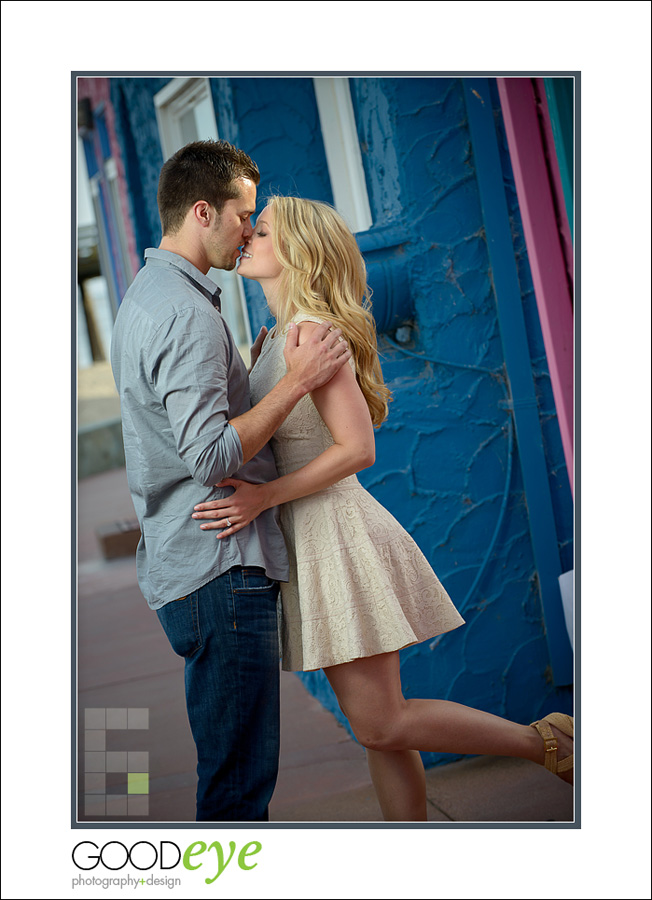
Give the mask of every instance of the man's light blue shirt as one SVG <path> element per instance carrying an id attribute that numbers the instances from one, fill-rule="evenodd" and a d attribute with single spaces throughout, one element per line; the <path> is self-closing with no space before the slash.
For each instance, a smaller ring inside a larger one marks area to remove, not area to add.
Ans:
<path id="1" fill-rule="evenodd" d="M 113 332 L 111 359 L 120 399 L 128 483 L 142 532 L 136 555 L 139 585 L 150 607 L 156 609 L 196 590 L 234 566 L 261 566 L 274 580 L 287 580 L 289 563 L 275 508 L 265 511 L 247 527 L 227 538 L 217 541 L 215 531 L 202 531 L 192 516 L 195 504 L 229 495 L 233 490 L 213 487 L 225 477 L 235 477 L 258 484 L 277 478 L 273 457 L 268 445 L 243 466 L 240 438 L 229 421 L 251 409 L 247 369 L 219 309 L 219 288 L 186 259 L 169 251 L 150 249 L 145 252 L 146 265 L 139 271 L 120 306 Z"/>

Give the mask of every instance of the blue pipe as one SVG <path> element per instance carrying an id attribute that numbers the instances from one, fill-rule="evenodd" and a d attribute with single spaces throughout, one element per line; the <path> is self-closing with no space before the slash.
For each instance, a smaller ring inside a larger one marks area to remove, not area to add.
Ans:
<path id="1" fill-rule="evenodd" d="M 528 508 L 530 531 L 545 618 L 546 636 L 555 684 L 564 685 L 573 683 L 573 655 L 565 624 L 559 582 L 561 564 L 547 468 L 518 277 L 489 85 L 488 79 L 464 78 L 464 89 L 476 171 L 507 375 L 509 381 L 516 434 Z"/>

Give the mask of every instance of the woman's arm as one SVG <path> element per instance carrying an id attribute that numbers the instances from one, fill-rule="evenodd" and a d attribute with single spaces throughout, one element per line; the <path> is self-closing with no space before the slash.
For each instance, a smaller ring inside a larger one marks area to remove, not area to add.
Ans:
<path id="1" fill-rule="evenodd" d="M 250 374 L 258 359 L 266 336 L 268 332 L 267 327 L 263 325 L 260 330 L 250 350 L 250 366 L 248 372 Z"/>
<path id="2" fill-rule="evenodd" d="M 218 486 L 233 486 L 237 490 L 227 498 L 197 505 L 193 516 L 197 519 L 214 519 L 201 525 L 203 530 L 220 530 L 219 538 L 235 533 L 248 524 L 265 509 L 317 492 L 352 474 L 373 464 L 375 457 L 375 449 L 373 428 L 367 404 L 350 365 L 344 365 L 329 382 L 311 393 L 312 400 L 333 437 L 334 444 L 301 469 L 263 485 L 254 485 L 234 479 L 226 479 Z M 305 322 L 300 325 L 299 343 L 303 342 L 319 327 L 315 323 Z M 227 518 L 232 522 L 227 528 Z"/>

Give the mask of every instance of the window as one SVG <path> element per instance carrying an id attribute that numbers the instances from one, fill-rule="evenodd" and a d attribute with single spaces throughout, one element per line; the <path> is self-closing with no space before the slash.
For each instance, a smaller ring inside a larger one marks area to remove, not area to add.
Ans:
<path id="1" fill-rule="evenodd" d="M 215 115 L 208 80 L 204 78 L 174 78 L 154 98 L 163 152 L 166 159 L 187 143 L 197 140 L 218 138 Z"/>
<path id="2" fill-rule="evenodd" d="M 313 80 L 335 207 L 344 218 L 354 233 L 366 231 L 372 226 L 372 220 L 349 86 L 348 78 L 323 78 L 317 77 Z"/>
<path id="3" fill-rule="evenodd" d="M 187 143 L 197 140 L 218 139 L 216 120 L 208 78 L 173 78 L 154 98 L 163 153 L 165 160 Z M 244 292 L 241 281 L 234 271 L 210 269 L 207 275 L 222 288 L 221 301 L 222 313 L 233 334 L 242 356 L 248 362 L 251 337 Z"/>
<path id="4" fill-rule="evenodd" d="M 85 127 L 77 140 L 77 249 L 79 296 L 79 338 L 80 368 L 108 360 L 113 321 L 121 300 L 133 276 L 124 221 L 118 188 L 118 174 L 115 160 L 111 155 L 111 149 L 102 105 L 93 112 L 92 127 Z"/>

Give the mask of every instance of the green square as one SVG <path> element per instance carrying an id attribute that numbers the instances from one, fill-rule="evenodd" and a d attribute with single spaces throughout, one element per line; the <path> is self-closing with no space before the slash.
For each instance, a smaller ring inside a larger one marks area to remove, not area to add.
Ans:
<path id="1" fill-rule="evenodd" d="M 130 773 L 128 775 L 128 794 L 149 794 L 149 773 Z"/>

